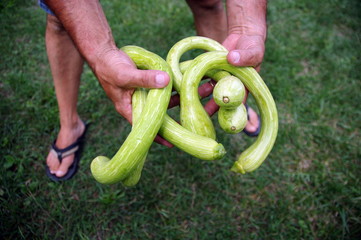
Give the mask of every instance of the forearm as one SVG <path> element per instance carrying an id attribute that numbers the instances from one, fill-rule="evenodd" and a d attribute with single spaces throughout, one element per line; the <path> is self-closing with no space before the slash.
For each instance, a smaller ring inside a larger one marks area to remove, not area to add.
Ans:
<path id="1" fill-rule="evenodd" d="M 227 5 L 228 19 L 228 35 L 233 34 L 256 35 L 262 36 L 265 41 L 267 29 L 266 20 L 266 16 L 267 0 L 227 0 L 226 7 Z"/>
<path id="2" fill-rule="evenodd" d="M 71 37 L 80 52 L 86 60 L 91 66 L 96 62 L 100 55 L 108 51 L 116 48 L 111 31 L 101 6 L 98 0 L 47 0 L 46 3 L 55 14 Z"/>
<path id="3" fill-rule="evenodd" d="M 135 64 L 132 60 L 125 52 L 118 49 L 114 41 L 111 30 L 101 6 L 98 0 L 46 0 L 46 4 L 54 13 L 72 39 L 79 51 L 88 63 L 108 96 L 112 100 L 117 111 L 131 123 L 132 113 L 131 99 L 134 88 L 140 87 L 147 88 L 163 88 L 167 86 L 170 80 L 169 75 L 165 72 L 158 70 L 138 70 Z"/>

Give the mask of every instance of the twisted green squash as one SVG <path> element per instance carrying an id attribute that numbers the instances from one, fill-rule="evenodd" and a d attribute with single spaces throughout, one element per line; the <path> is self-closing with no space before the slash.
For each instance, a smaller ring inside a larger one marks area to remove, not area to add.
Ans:
<path id="1" fill-rule="evenodd" d="M 174 75 L 174 82 L 173 86 L 179 94 L 181 90 L 182 74 L 180 67 L 180 59 L 183 54 L 188 51 L 194 49 L 200 49 L 208 51 L 227 51 L 226 48 L 216 41 L 205 37 L 196 36 L 192 37 L 188 37 L 181 40 L 176 43 L 169 51 L 166 60 L 172 68 Z"/>
<path id="2" fill-rule="evenodd" d="M 244 104 L 242 104 L 234 108 L 230 108 L 220 107 L 218 113 L 218 121 L 221 128 L 226 132 L 232 134 L 238 133 L 242 131 L 245 127 L 247 123 L 248 119 L 247 118 L 247 112 L 246 108 Z"/>
<path id="3" fill-rule="evenodd" d="M 137 128 L 141 120 L 142 112 L 146 103 L 147 96 L 147 92 L 144 88 L 140 88 L 135 90 L 132 96 L 132 116 L 133 128 Z M 144 153 L 144 157 L 142 159 L 133 171 L 123 180 L 122 181 L 123 185 L 127 186 L 128 187 L 136 185 L 139 182 L 144 164 L 145 163 L 148 152 L 148 151 Z"/>
<path id="4" fill-rule="evenodd" d="M 171 80 L 167 87 L 160 89 L 151 89 L 148 94 L 147 101 L 142 112 L 142 116 L 137 125 L 133 128 L 121 147 L 110 161 L 108 157 L 100 156 L 94 159 L 91 164 L 91 171 L 95 179 L 100 183 L 109 184 L 115 183 L 126 179 L 135 169 L 141 162 L 148 151 L 158 131 L 162 124 L 167 108 L 170 99 L 172 86 L 172 80 Z M 161 57 L 142 48 L 134 46 L 128 46 L 121 49 L 134 61 L 138 68 L 143 69 L 149 69 L 166 71 L 172 79 L 172 72 L 169 66 Z"/>
<path id="5" fill-rule="evenodd" d="M 202 54 L 193 60 L 189 67 L 185 72 L 182 84 L 181 95 L 181 104 L 183 100 L 181 107 L 181 122 L 186 126 L 193 131 L 197 132 L 200 123 L 196 121 L 198 115 L 202 115 L 201 119 L 206 113 L 198 98 L 197 87 L 203 76 L 210 70 L 217 69 L 226 71 L 240 79 L 253 96 L 260 112 L 262 124 L 262 129 L 256 141 L 242 153 L 231 169 L 233 171 L 243 173 L 250 172 L 259 167 L 269 154 L 276 140 L 278 128 L 278 116 L 276 106 L 273 98 L 267 86 L 257 72 L 252 67 L 234 67 L 227 62 L 227 52 L 220 52 L 215 51 Z M 188 103 L 186 110 L 182 112 L 182 106 Z"/>
<path id="6" fill-rule="evenodd" d="M 200 159 L 209 160 L 219 159 L 225 155 L 224 147 L 215 141 L 215 131 L 211 120 L 200 102 L 198 94 L 198 87 L 203 76 L 209 76 L 217 81 L 227 76 L 232 75 L 240 79 L 254 97 L 260 112 L 262 124 L 261 132 L 255 142 L 241 154 L 230 170 L 242 173 L 250 172 L 259 167 L 271 151 L 276 139 L 278 128 L 278 121 L 277 110 L 273 98 L 266 85 L 256 71 L 250 67 L 234 67 L 227 62 L 227 52 L 223 46 L 211 39 L 199 37 L 191 37 L 178 42 L 170 51 L 167 58 L 169 64 L 157 55 L 139 47 L 133 46 L 121 48 L 135 63 L 139 69 L 151 69 L 164 71 L 168 73 L 171 79 L 170 85 L 162 89 L 151 89 L 147 91 L 143 89 L 136 90 L 133 96 L 133 111 L 134 125 L 126 140 L 111 160 L 104 156 L 100 156 L 94 159 L 91 164 L 91 171 L 96 180 L 105 184 L 115 183 L 120 181 L 127 186 L 135 185 L 139 180 L 147 153 L 157 133 L 182 150 Z M 167 107 L 170 99 L 173 79 L 173 71 L 176 76 L 175 87 L 180 94 L 181 102 L 181 126 L 166 114 Z M 211 52 L 202 54 L 193 60 L 179 65 L 179 59 L 184 52 L 195 48 L 200 48 Z M 228 112 L 225 112 L 224 120 L 228 117 Z"/>

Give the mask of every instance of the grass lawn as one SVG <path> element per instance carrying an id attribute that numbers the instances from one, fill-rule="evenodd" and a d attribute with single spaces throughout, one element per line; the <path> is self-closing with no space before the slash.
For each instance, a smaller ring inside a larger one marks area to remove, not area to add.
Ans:
<path id="1" fill-rule="evenodd" d="M 130 131 L 130 125 L 117 114 L 89 68 L 85 66 L 79 97 L 79 111 L 82 118 L 92 122 L 78 174 L 70 181 L 60 184 L 53 183 L 44 175 L 45 158 L 59 128 L 58 113 L 44 42 L 45 14 L 34 1 L 15 0 L 1 2 L 0 49 L 0 153 L 1 157 L 0 178 L 0 239 L 361 239 L 361 147 L 360 140 L 361 112 L 361 3 L 357 0 L 341 0 L 323 1 L 305 0 L 295 1 L 273 0 L 268 3 L 268 35 L 265 59 L 260 73 L 272 92 L 278 108 L 280 125 L 277 141 L 270 155 L 260 168 L 252 173 L 241 175 L 229 171 L 236 156 L 254 141 L 244 134 L 230 135 L 223 133 L 217 125 L 217 138 L 226 146 L 228 153 L 223 159 L 211 162 L 196 159 L 174 148 L 168 149 L 157 144 L 152 145 L 140 182 L 135 187 L 127 188 L 119 184 L 102 186 L 93 179 L 89 167 L 92 159 L 99 155 L 113 156 Z M 108 18 L 118 46 L 131 44 L 143 47 L 165 57 L 172 44 L 185 37 L 195 35 L 191 13 L 184 1 L 149 0 L 135 1 L 102 0 L 102 4 Z M 174 109 L 171 113 L 176 115 L 178 110 Z M 255 104 L 251 97 L 250 104 Z"/>

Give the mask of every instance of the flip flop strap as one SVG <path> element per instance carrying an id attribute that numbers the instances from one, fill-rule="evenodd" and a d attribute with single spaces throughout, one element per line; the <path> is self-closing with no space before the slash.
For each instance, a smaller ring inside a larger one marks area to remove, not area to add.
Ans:
<path id="1" fill-rule="evenodd" d="M 55 146 L 55 140 L 53 144 L 51 147 L 51 151 L 56 157 L 57 155 L 58 160 L 61 162 L 63 158 L 72 154 L 76 152 L 79 148 L 79 142 L 77 141 L 69 146 L 63 149 L 60 149 Z"/>

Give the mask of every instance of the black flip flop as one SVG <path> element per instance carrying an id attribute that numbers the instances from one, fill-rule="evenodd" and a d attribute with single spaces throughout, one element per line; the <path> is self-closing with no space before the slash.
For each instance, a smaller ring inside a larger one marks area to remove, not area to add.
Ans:
<path id="1" fill-rule="evenodd" d="M 259 122 L 259 125 L 256 131 L 252 132 L 250 132 L 245 129 L 243 131 L 245 134 L 251 137 L 257 137 L 259 135 L 261 128 L 261 120 L 259 115 L 257 114 Z M 245 105 L 247 112 L 247 118 L 249 121 L 249 115 L 248 111 L 249 107 L 246 103 Z"/>
<path id="2" fill-rule="evenodd" d="M 56 154 L 59 161 L 61 163 L 63 158 L 72 154 L 74 154 L 74 160 L 72 164 L 68 169 L 67 173 L 62 177 L 58 177 L 54 174 L 51 173 L 49 168 L 46 164 L 46 175 L 52 180 L 56 182 L 58 182 L 68 180 L 74 176 L 76 174 L 79 167 L 79 163 L 82 151 L 84 146 L 85 140 L 85 136 L 90 123 L 84 123 L 85 127 L 83 134 L 72 144 L 62 150 L 55 146 L 56 139 L 51 146 L 51 151 L 55 154 Z"/>

